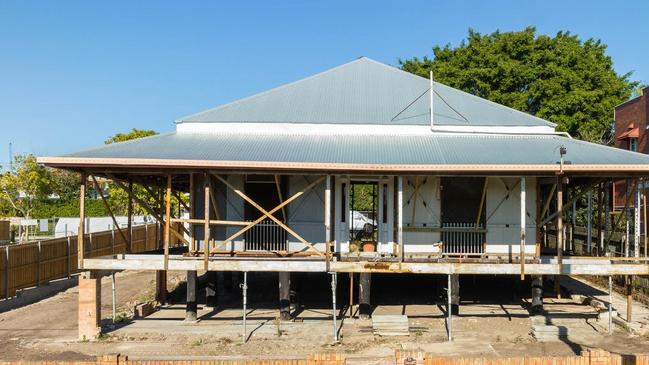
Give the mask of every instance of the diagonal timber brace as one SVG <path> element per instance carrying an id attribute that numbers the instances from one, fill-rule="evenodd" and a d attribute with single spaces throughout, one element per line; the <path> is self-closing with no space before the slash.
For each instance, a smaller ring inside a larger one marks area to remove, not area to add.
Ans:
<path id="1" fill-rule="evenodd" d="M 287 205 L 324 180 L 324 176 L 319 178 L 309 185 L 269 211 L 267 211 L 254 201 L 238 189 L 229 183 L 219 175 L 213 174 L 213 175 L 243 199 L 245 200 L 261 212 L 262 216 L 224 240 L 222 244 L 226 245 L 236 238 L 262 221 L 266 218 L 268 218 L 272 220 L 281 227 L 304 244 L 309 249 L 321 256 L 325 254 L 316 249 L 314 244 L 306 240 L 274 216 L 273 214 Z"/>
<path id="2" fill-rule="evenodd" d="M 128 240 L 126 236 L 120 227 L 110 206 L 107 201 L 102 188 L 101 187 L 94 176 L 90 177 L 92 178 L 95 188 L 100 195 L 103 202 L 112 220 L 114 225 L 117 229 L 125 244 L 128 244 Z"/>
<path id="3" fill-rule="evenodd" d="M 118 186 L 128 193 L 131 198 L 140 206 L 159 221 L 161 222 L 164 220 L 156 210 L 150 207 L 148 203 L 141 199 L 135 194 L 131 193 L 126 185 L 113 176 L 109 174 L 106 175 Z M 170 233 L 172 234 L 182 242 L 189 245 L 189 243 L 182 234 L 181 234 L 174 228 L 170 228 Z"/>

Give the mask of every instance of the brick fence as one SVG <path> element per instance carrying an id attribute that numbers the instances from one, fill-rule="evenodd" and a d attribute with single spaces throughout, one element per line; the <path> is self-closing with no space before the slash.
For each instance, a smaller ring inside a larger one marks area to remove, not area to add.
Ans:
<path id="1" fill-rule="evenodd" d="M 386 357 L 378 358 L 372 363 L 380 363 L 380 360 L 398 365 L 649 365 L 649 355 L 645 354 L 624 355 L 614 354 L 601 350 L 586 350 L 579 356 L 549 357 L 519 357 L 505 358 L 499 357 L 477 358 L 435 357 L 423 352 L 397 351 L 393 357 Z M 311 355 L 307 358 L 286 360 L 277 359 L 265 360 L 160 360 L 130 360 L 124 355 L 107 355 L 98 357 L 94 360 L 80 361 L 20 361 L 16 362 L 0 361 L 0 365 L 344 365 L 349 356 L 350 361 L 354 357 L 339 353 L 323 353 Z M 357 358 L 353 363 L 359 363 Z"/>

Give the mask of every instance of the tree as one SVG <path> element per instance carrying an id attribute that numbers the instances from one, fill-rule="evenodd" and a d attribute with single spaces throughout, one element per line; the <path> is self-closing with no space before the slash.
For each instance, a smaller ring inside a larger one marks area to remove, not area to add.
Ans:
<path id="1" fill-rule="evenodd" d="M 143 130 L 132 128 L 131 132 L 125 133 L 118 133 L 110 137 L 109 139 L 105 140 L 105 144 L 109 144 L 127 141 L 128 140 L 136 139 L 150 136 L 157 135 L 158 132 L 151 130 Z"/>
<path id="2" fill-rule="evenodd" d="M 109 195 L 109 203 L 114 213 L 119 215 L 123 215 L 127 214 L 128 206 L 128 193 L 120 188 L 112 182 L 109 182 L 106 191 Z M 134 128 L 129 133 L 119 133 L 112 136 L 105 141 L 105 144 L 109 144 L 121 142 L 156 135 L 159 133 L 153 130 L 142 130 Z M 150 206 L 155 207 L 157 203 L 153 198 L 151 198 L 144 188 L 135 184 L 133 188 L 134 195 L 135 195 L 142 200 L 148 202 Z M 146 210 L 134 203 L 134 214 L 148 214 Z M 171 202 L 173 207 L 178 207 L 178 202 L 176 198 L 172 197 Z"/>
<path id="3" fill-rule="evenodd" d="M 511 32 L 498 32 L 484 35 L 469 29 L 467 41 L 462 41 L 458 47 L 438 46 L 433 47 L 434 58 L 416 58 L 398 61 L 404 70 L 427 78 L 432 67 L 435 80 L 450 86 L 556 123 L 558 131 L 565 131 L 579 138 L 605 144 L 610 137 L 614 106 L 628 99 L 638 83 L 629 80 L 631 73 L 617 74 L 610 57 L 605 53 L 607 46 L 600 41 L 591 38 L 584 41 L 569 32 L 558 32 L 555 36 L 537 35 L 535 27 L 529 27 L 521 31 Z"/>
<path id="4" fill-rule="evenodd" d="M 52 175 L 50 170 L 40 165 L 36 162 L 36 158 L 32 155 L 19 155 L 16 156 L 11 170 L 0 177 L 0 199 L 11 206 L 16 213 L 25 218 L 30 218 L 33 210 L 35 201 L 47 199 L 53 192 L 52 185 Z"/>
<path id="5" fill-rule="evenodd" d="M 60 201 L 68 202 L 79 198 L 79 192 L 80 174 L 76 172 L 60 169 L 50 169 L 52 180 L 52 187 L 53 193 L 57 196 Z"/>

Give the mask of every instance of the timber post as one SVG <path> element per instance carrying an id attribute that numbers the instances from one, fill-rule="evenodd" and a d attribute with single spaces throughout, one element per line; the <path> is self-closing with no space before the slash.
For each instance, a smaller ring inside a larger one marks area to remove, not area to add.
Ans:
<path id="1" fill-rule="evenodd" d="M 205 288 L 205 294 L 206 306 L 212 308 L 217 308 L 218 304 L 218 273 L 215 271 L 207 271 L 205 277 L 206 277 Z"/>
<path id="2" fill-rule="evenodd" d="M 196 218 L 195 210 L 195 197 L 196 193 L 194 183 L 194 174 L 190 172 L 189 176 L 189 180 L 190 200 L 189 205 L 190 211 L 189 209 L 190 218 Z M 195 227 L 194 223 L 189 223 L 189 229 L 191 237 L 190 236 L 189 251 L 190 254 L 194 254 L 196 250 L 195 239 Z"/>
<path id="3" fill-rule="evenodd" d="M 450 299 L 450 310 L 452 315 L 459 315 L 460 303 L 460 289 L 459 274 L 450 274 L 450 286 L 451 290 L 449 291 Z"/>
<path id="4" fill-rule="evenodd" d="M 625 278 L 626 301 L 627 308 L 626 311 L 626 320 L 629 325 L 632 320 L 633 297 L 633 277 L 628 275 Z"/>
<path id="5" fill-rule="evenodd" d="M 36 286 L 40 286 L 41 282 L 41 272 L 42 252 L 42 246 L 41 241 L 37 241 L 37 268 L 36 273 L 37 277 L 36 282 Z"/>
<path id="6" fill-rule="evenodd" d="M 171 205 L 171 198 L 172 178 L 170 174 L 168 174 L 167 179 L 165 199 L 165 215 L 164 238 L 164 270 L 168 270 L 169 252 L 170 237 Z"/>
<path id="7" fill-rule="evenodd" d="M 366 319 L 370 318 L 371 312 L 371 304 L 370 300 L 371 292 L 371 273 L 361 272 L 359 275 L 359 298 L 358 311 L 360 319 Z"/>
<path id="8" fill-rule="evenodd" d="M 520 279 L 523 280 L 525 279 L 525 255 L 526 233 L 526 181 L 525 177 L 521 177 L 520 180 L 520 252 L 519 256 L 520 264 Z"/>
<path id="9" fill-rule="evenodd" d="M 405 255 L 405 246 L 403 240 L 403 176 L 398 176 L 397 181 L 397 240 L 399 247 L 400 257 L 400 261 L 403 262 Z"/>
<path id="10" fill-rule="evenodd" d="M 533 275 L 532 278 L 532 301 L 530 311 L 530 315 L 540 315 L 543 311 L 543 275 Z"/>
<path id="11" fill-rule="evenodd" d="M 210 236 L 210 191 L 209 176 L 206 172 L 204 175 L 204 224 L 203 241 L 204 263 L 204 268 L 207 272 L 208 268 L 210 250 L 209 246 Z"/>
<path id="12" fill-rule="evenodd" d="M 556 276 L 554 281 L 555 291 L 559 299 L 561 296 L 560 277 L 563 270 L 563 250 L 564 246 L 563 237 L 563 186 L 564 182 L 563 180 L 563 176 L 559 175 L 557 178 L 557 225 L 556 234 L 557 254 L 558 272 Z"/>
<path id="13" fill-rule="evenodd" d="M 133 223 L 132 225 L 133 215 L 133 197 L 132 199 L 133 191 L 133 184 L 130 180 L 128 183 L 128 195 L 127 218 L 127 235 L 128 239 L 126 243 L 125 253 L 131 253 L 132 251 Z M 146 247 L 146 240 L 145 245 Z"/>
<path id="14" fill-rule="evenodd" d="M 87 176 L 84 172 L 81 175 L 80 187 L 79 206 L 79 223 L 77 239 L 78 253 L 78 269 L 83 269 L 83 263 L 85 250 L 84 239 L 85 217 L 85 204 L 86 184 Z"/>
<path id="15" fill-rule="evenodd" d="M 5 299 L 9 299 L 9 276 L 10 272 L 9 268 L 10 262 L 10 252 L 9 245 L 6 245 L 5 248 L 5 256 L 4 254 L 5 266 L 4 265 L 5 272 L 4 279 Z"/>
<path id="16" fill-rule="evenodd" d="M 280 320 L 287 321 L 291 319 L 290 306 L 290 272 L 278 272 L 279 302 Z"/>
<path id="17" fill-rule="evenodd" d="M 185 321 L 191 322 L 195 322 L 197 319 L 197 303 L 196 299 L 197 283 L 197 271 L 191 270 L 186 272 L 186 306 Z"/>

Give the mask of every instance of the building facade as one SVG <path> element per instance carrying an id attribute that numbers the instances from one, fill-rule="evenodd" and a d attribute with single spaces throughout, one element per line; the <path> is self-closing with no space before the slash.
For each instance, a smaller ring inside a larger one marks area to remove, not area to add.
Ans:
<path id="1" fill-rule="evenodd" d="M 648 134 L 649 122 L 649 87 L 642 89 L 642 94 L 615 107 L 615 136 L 614 143 L 615 147 L 626 150 L 647 154 L 649 154 L 649 138 Z M 613 197 L 614 195 L 613 205 L 615 210 L 624 209 L 627 199 L 626 181 L 618 181 L 613 186 L 614 190 Z M 634 199 L 630 199 L 629 206 L 633 207 L 635 202 Z"/>
<path id="2" fill-rule="evenodd" d="M 608 252 L 603 235 L 578 256 L 564 257 L 573 251 L 559 234 L 556 242 L 548 242 L 546 233 L 552 228 L 562 233 L 566 208 L 575 200 L 612 179 L 637 179 L 649 174 L 649 156 L 577 140 L 555 130 L 555 124 L 363 57 L 304 79 L 177 120 L 175 132 L 93 148 L 62 156 L 38 158 L 45 165 L 81 172 L 82 176 L 102 176 L 110 179 L 127 191 L 140 184 L 159 202 L 157 209 L 129 194 L 137 203 L 165 224 L 165 244 L 156 252 L 141 254 L 122 253 L 103 257 L 84 257 L 84 244 L 78 247 L 79 266 L 91 274 L 107 270 L 180 270 L 188 272 L 187 317 L 195 319 L 196 272 L 201 271 L 278 272 L 282 289 L 289 286 L 289 272 L 313 272 L 331 275 L 334 308 L 337 273 L 359 274 L 361 308 L 368 308 L 371 273 L 448 275 L 449 289 L 458 288 L 458 275 L 512 275 L 534 279 L 532 309 L 542 307 L 542 275 L 553 275 L 557 284 L 561 275 L 648 275 L 647 261 L 584 257 Z M 189 219 L 170 215 L 169 196 L 181 193 L 190 194 Z M 280 312 L 286 311 L 287 292 L 280 291 Z M 169 236 L 180 237 L 181 247 L 169 248 Z M 186 225 L 180 230 L 169 225 L 178 221 Z M 459 304 L 458 290 L 453 289 L 453 303 Z M 85 177 L 79 188 L 85 189 Z"/>

